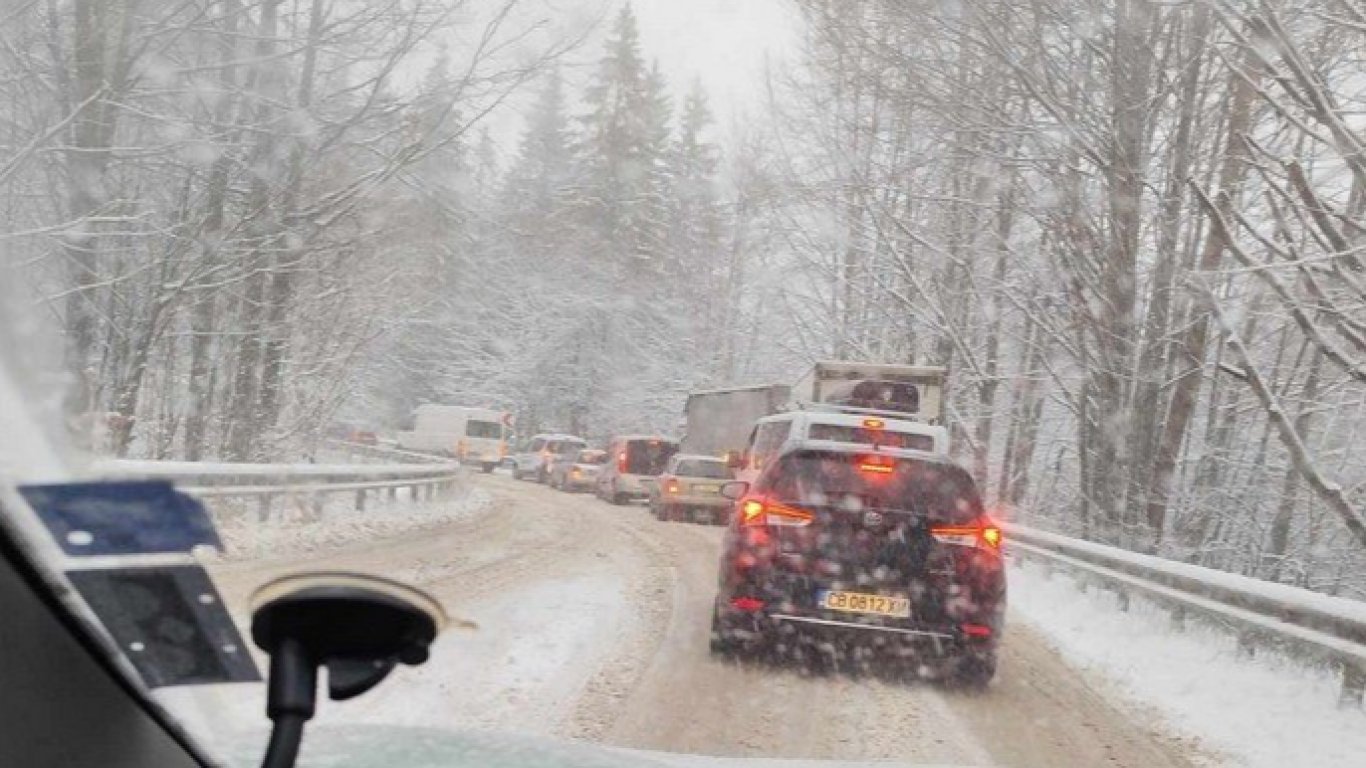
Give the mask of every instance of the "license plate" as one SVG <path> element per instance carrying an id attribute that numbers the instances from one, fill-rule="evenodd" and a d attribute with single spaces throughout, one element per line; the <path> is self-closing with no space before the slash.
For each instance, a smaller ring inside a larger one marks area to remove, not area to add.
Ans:
<path id="1" fill-rule="evenodd" d="M 908 598 L 895 597 L 840 591 L 826 591 L 820 595 L 820 606 L 825 609 L 855 613 L 878 615 L 899 618 L 908 618 L 910 614 L 910 602 Z"/>
<path id="2" fill-rule="evenodd" d="M 703 485 L 693 485 L 691 490 L 695 493 L 702 494 L 714 494 L 719 492 L 721 486 L 712 484 L 705 484 Z"/>

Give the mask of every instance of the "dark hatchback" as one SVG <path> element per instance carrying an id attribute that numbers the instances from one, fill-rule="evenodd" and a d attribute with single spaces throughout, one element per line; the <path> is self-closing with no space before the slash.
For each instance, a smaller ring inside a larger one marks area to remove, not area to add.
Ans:
<path id="1" fill-rule="evenodd" d="M 978 492 L 968 472 L 946 460 L 853 450 L 794 450 L 769 466 L 751 487 L 732 483 L 726 494 L 738 497 L 723 546 L 711 641 L 712 653 L 732 657 L 763 658 L 823 668 L 941 679 L 982 686 L 993 677 L 1006 605 L 1006 580 L 1002 562 L 1000 529 L 986 517 Z"/>

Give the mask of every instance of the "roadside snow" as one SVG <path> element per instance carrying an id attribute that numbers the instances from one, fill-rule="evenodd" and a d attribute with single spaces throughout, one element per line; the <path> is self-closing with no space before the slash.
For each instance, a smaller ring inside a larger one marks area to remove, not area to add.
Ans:
<path id="1" fill-rule="evenodd" d="M 491 502 L 491 497 L 483 489 L 461 486 L 454 491 L 455 497 L 416 502 L 409 500 L 407 489 L 400 489 L 397 499 L 382 499 L 373 494 L 364 511 L 355 510 L 353 495 L 345 493 L 328 495 L 319 509 L 312 508 L 304 498 L 285 499 L 276 503 L 269 519 L 261 521 L 254 501 L 222 499 L 210 502 L 210 511 L 225 547 L 223 560 L 244 560 L 305 554 L 334 549 L 356 542 L 386 538 L 419 529 L 434 527 L 477 514 Z"/>
<path id="2" fill-rule="evenodd" d="M 436 728 L 443 732 L 511 733 L 550 737 L 567 716 L 612 635 L 621 631 L 625 605 L 621 582 L 605 570 L 517 589 L 460 606 L 460 618 L 473 621 L 475 629 L 451 628 L 432 645 L 430 661 L 420 667 L 398 667 L 387 682 L 344 706 L 321 700 L 310 729 L 322 727 L 386 726 Z M 260 726 L 266 702 L 264 684 L 209 686 L 157 692 L 181 714 L 192 710 L 216 713 L 215 728 L 192 720 L 195 731 L 225 754 L 258 756 L 264 748 L 266 733 Z"/>
<path id="3" fill-rule="evenodd" d="M 1164 715 L 1171 729 L 1196 738 L 1210 750 L 1220 753 L 1227 765 L 1266 768 L 1300 765 L 1324 768 L 1361 765 L 1366 751 L 1366 711 L 1336 709 L 1340 678 L 1334 670 L 1309 665 L 1259 648 L 1255 660 L 1237 658 L 1237 640 L 1230 634 L 1189 621 L 1185 632 L 1172 632 L 1168 613 L 1144 601 L 1134 598 L 1130 613 L 1119 612 L 1114 594 L 1094 590 L 1081 595 L 1070 578 L 1059 575 L 1047 580 L 1041 567 L 1029 564 L 1011 571 L 1011 604 L 1014 614 L 1040 631 L 1073 665 L 1111 681 L 1120 692 Z"/>

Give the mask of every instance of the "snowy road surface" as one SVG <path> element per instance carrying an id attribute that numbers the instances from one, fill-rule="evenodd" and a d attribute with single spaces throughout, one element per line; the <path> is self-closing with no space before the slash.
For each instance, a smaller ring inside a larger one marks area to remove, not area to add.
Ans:
<path id="1" fill-rule="evenodd" d="M 930 685 L 897 685 L 841 678 L 812 678 L 776 669 L 741 668 L 710 659 L 706 640 L 721 530 L 715 528 L 655 521 L 642 506 L 613 507 L 588 495 L 569 495 L 495 474 L 475 481 L 492 499 L 478 511 L 435 527 L 299 558 L 226 562 L 212 569 L 229 605 L 241 612 L 255 586 L 276 575 L 313 568 L 365 570 L 414 581 L 437 595 L 452 615 L 478 623 L 478 629 L 449 631 L 439 640 L 427 666 L 397 671 L 395 680 L 347 706 L 323 704 L 318 720 L 327 723 L 359 722 L 515 731 L 593 741 L 619 746 L 698 754 L 1015 766 L 1194 766 L 1196 746 L 1162 733 L 1151 716 L 1108 700 L 1103 689 L 1069 666 L 1021 621 L 1008 627 L 1000 676 L 987 694 L 956 693 Z M 260 711 L 256 691 L 248 707 Z"/>

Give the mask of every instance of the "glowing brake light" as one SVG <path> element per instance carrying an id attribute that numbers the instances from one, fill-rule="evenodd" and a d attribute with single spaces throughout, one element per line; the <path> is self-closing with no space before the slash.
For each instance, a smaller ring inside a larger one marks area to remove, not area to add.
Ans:
<path id="1" fill-rule="evenodd" d="M 763 600 L 751 597 L 736 597 L 731 600 L 732 607 L 745 612 L 756 612 L 763 609 L 765 604 Z"/>
<path id="2" fill-rule="evenodd" d="M 680 484 L 674 480 L 670 480 L 666 485 L 666 492 L 672 494 L 676 494 L 680 493 Z"/>
<path id="3" fill-rule="evenodd" d="M 990 637 L 992 633 L 991 627 L 985 625 L 969 623 L 965 623 L 960 627 L 964 635 L 970 637 L 981 638 Z"/>
<path id="4" fill-rule="evenodd" d="M 874 418 L 867 418 L 862 421 L 863 427 L 868 429 L 877 430 L 883 429 L 885 427 L 885 423 L 882 419 Z"/>
<path id="5" fill-rule="evenodd" d="M 769 500 L 751 498 L 743 501 L 740 505 L 740 524 L 744 527 L 768 526 L 789 527 L 802 527 L 810 524 L 814 518 L 814 514 L 805 509 Z"/>
<path id="6" fill-rule="evenodd" d="M 622 473 L 626 473 L 627 469 L 627 451 L 623 451 L 618 454 L 617 461 L 618 472 Z"/>
<path id="7" fill-rule="evenodd" d="M 892 474 L 895 469 L 894 460 L 880 456 L 866 456 L 861 459 L 857 467 L 861 472 L 875 474 Z"/>
<path id="8" fill-rule="evenodd" d="M 998 551 L 1003 541 L 1003 536 L 1000 528 L 986 519 L 975 524 L 935 526 L 931 527 L 931 534 L 939 542 L 953 545 L 979 548 L 992 551 Z"/>

